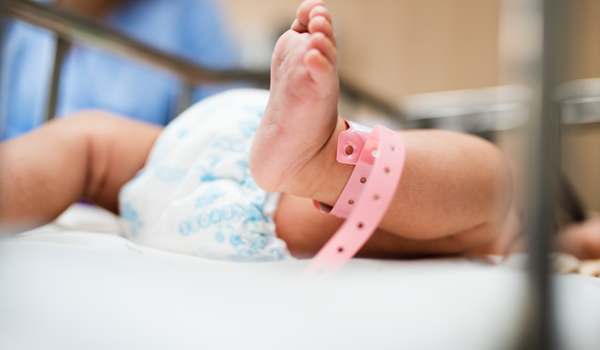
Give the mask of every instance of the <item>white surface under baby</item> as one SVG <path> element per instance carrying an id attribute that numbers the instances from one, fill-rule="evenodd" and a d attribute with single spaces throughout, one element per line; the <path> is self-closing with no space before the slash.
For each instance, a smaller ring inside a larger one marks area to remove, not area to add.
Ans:
<path id="1" fill-rule="evenodd" d="M 269 97 L 268 90 L 239 89 L 229 91 L 206 99 L 189 108 L 165 128 L 155 143 L 144 168 L 122 188 L 119 200 L 124 236 L 139 244 L 168 251 L 219 260 L 244 261 L 266 261 L 292 259 L 284 241 L 276 237 L 273 216 L 280 194 L 265 192 L 256 185 L 250 174 L 248 164 L 250 147 Z"/>

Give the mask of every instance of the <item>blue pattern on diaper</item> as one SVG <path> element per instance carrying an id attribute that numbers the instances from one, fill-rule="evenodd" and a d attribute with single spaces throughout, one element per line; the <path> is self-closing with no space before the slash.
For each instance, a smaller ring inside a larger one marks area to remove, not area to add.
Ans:
<path id="1" fill-rule="evenodd" d="M 186 173 L 186 170 L 182 169 L 174 168 L 159 167 L 155 172 L 156 177 L 165 183 L 171 183 L 176 182 L 182 180 Z"/>
<path id="2" fill-rule="evenodd" d="M 215 174 L 203 168 L 201 168 L 203 173 L 200 177 L 200 182 L 210 182 L 214 181 L 218 179 L 218 177 L 214 175 Z"/>
<path id="3" fill-rule="evenodd" d="M 243 141 L 238 139 L 234 139 L 227 137 L 218 137 L 211 142 L 210 147 L 215 148 L 226 151 L 241 152 L 245 151 L 245 146 Z"/>
<path id="4" fill-rule="evenodd" d="M 241 133 L 246 137 L 253 137 L 257 130 L 258 130 L 259 122 L 251 121 L 241 121 L 239 124 L 239 128 Z M 262 112 L 261 115 L 262 117 Z"/>
<path id="5" fill-rule="evenodd" d="M 283 260 L 284 258 L 283 254 L 277 249 L 272 249 L 271 252 L 271 254 L 274 258 L 274 260 Z"/>
<path id="6" fill-rule="evenodd" d="M 238 221 L 242 217 L 243 209 L 237 205 L 229 205 L 214 209 L 209 212 L 204 212 L 193 218 L 181 221 L 178 226 L 180 234 L 183 236 L 187 236 L 191 233 L 199 232 L 200 230 L 221 222 L 221 221 L 225 222 Z"/>
<path id="7" fill-rule="evenodd" d="M 291 258 L 285 243 L 275 235 L 274 224 L 270 218 L 273 208 L 268 213 L 264 207 L 269 195 L 257 186 L 250 173 L 249 164 L 249 152 L 252 141 L 260 122 L 268 96 L 266 92 L 254 90 L 242 90 L 229 92 L 209 98 L 192 107 L 166 127 L 154 145 L 144 170 L 133 180 L 124 186 L 120 194 L 121 210 L 125 233 L 129 238 L 140 243 L 200 257 L 236 261 L 270 261 Z"/>
<path id="8" fill-rule="evenodd" d="M 254 221 L 267 221 L 267 219 L 263 216 L 261 208 L 260 208 L 253 204 L 248 209 L 248 217 L 245 222 Z"/>
<path id="9" fill-rule="evenodd" d="M 139 215 L 137 211 L 132 207 L 130 203 L 125 203 L 121 209 L 121 218 L 126 221 L 129 227 L 131 237 L 137 237 L 138 231 L 143 225 L 139 219 Z"/>
<path id="10" fill-rule="evenodd" d="M 239 235 L 233 234 L 230 238 L 229 240 L 230 244 L 234 247 L 238 247 L 240 245 L 244 244 L 244 243 Z"/>
<path id="11" fill-rule="evenodd" d="M 236 164 L 245 171 L 249 171 L 249 162 L 245 160 L 239 160 L 241 161 L 237 161 Z"/>
<path id="12" fill-rule="evenodd" d="M 180 131 L 179 129 L 178 135 L 177 133 L 178 138 L 183 138 L 188 135 L 189 130 L 185 129 L 181 129 Z"/>
<path id="13" fill-rule="evenodd" d="M 207 189 L 203 195 L 196 200 L 196 204 L 195 205 L 196 207 L 200 207 L 214 203 L 217 199 L 225 195 L 225 192 L 217 187 L 212 187 L 208 189 Z"/>

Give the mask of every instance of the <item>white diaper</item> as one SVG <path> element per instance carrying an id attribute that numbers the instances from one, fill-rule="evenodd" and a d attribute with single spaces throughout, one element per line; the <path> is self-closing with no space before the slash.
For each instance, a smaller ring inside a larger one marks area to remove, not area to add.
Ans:
<path id="1" fill-rule="evenodd" d="M 166 127 L 157 140 L 143 169 L 120 190 L 120 208 L 124 234 L 129 239 L 142 245 L 164 250 L 212 259 L 239 261 L 266 261 L 290 259 L 290 254 L 284 241 L 276 237 L 273 216 L 280 195 L 265 192 L 256 185 L 249 172 L 249 149 L 269 97 L 268 90 L 240 89 L 226 92 L 209 98 L 192 106 Z"/>

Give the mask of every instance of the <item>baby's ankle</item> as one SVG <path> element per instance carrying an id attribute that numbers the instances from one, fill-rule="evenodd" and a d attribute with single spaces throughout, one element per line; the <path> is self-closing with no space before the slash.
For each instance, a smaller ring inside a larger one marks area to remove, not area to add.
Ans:
<path id="1" fill-rule="evenodd" d="M 336 126 L 334 130 L 327 141 L 306 166 L 287 182 L 282 187 L 282 192 L 290 193 L 300 197 L 311 198 L 332 206 L 334 205 L 345 186 L 355 166 L 337 162 L 336 158 L 338 137 L 343 131 L 347 130 L 347 126 L 343 119 L 338 116 Z"/>

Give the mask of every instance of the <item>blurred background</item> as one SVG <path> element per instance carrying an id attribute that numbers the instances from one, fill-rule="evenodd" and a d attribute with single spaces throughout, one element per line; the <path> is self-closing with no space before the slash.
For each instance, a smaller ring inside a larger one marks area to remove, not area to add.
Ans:
<path id="1" fill-rule="evenodd" d="M 522 161 L 527 138 L 523 134 L 528 117 L 528 104 L 532 96 L 528 65 L 539 49 L 538 36 L 532 28 L 537 15 L 528 8 L 530 1 L 510 0 L 327 0 L 326 4 L 332 14 L 339 45 L 339 71 L 343 79 L 397 108 L 401 116 L 395 118 L 348 98 L 341 98 L 340 107 L 341 116 L 368 124 L 382 123 L 393 127 L 413 128 L 434 127 L 472 132 L 495 142 L 517 162 Z M 301 0 L 38 0 L 106 25 L 137 40 L 210 69 L 268 70 L 272 50 L 279 35 L 289 28 Z M 565 24 L 566 70 L 560 73 L 561 86 L 556 90 L 556 99 L 563 105 L 562 164 L 566 175 L 587 209 L 600 212 L 600 83 L 592 78 L 600 78 L 600 0 L 577 0 L 564 7 L 570 22 Z M 164 125 L 179 113 L 179 97 L 185 88 L 177 77 L 97 49 L 72 44 L 64 59 L 56 111 L 59 117 L 83 108 L 101 108 Z M 20 21 L 6 20 L 3 26 L 1 112 L 2 139 L 13 137 L 42 123 L 55 43 L 51 32 Z M 189 101 L 194 102 L 221 90 L 245 84 L 194 85 Z"/>

